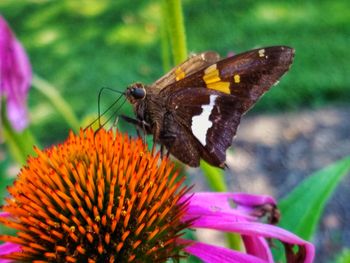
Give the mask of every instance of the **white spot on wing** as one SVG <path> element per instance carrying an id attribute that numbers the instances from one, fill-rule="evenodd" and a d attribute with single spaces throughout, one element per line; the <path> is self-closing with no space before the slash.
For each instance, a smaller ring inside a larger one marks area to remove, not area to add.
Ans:
<path id="1" fill-rule="evenodd" d="M 202 112 L 200 115 L 192 117 L 192 124 L 191 128 L 193 133 L 196 137 L 202 144 L 204 147 L 206 144 L 206 137 L 207 131 L 211 128 L 213 123 L 209 120 L 210 115 L 215 105 L 215 101 L 218 96 L 219 95 L 211 95 L 210 97 L 210 101 L 208 105 L 202 105 Z"/>
<path id="2" fill-rule="evenodd" d="M 257 52 L 259 53 L 259 57 L 264 57 L 265 55 L 265 49 L 261 49 Z"/>

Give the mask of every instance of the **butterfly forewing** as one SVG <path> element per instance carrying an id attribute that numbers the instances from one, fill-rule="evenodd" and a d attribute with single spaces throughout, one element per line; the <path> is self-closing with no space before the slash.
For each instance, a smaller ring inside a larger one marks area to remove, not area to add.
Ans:
<path id="1" fill-rule="evenodd" d="M 225 59 L 217 63 L 217 67 L 220 77 L 220 82 L 230 82 L 230 87 L 228 93 L 244 101 L 244 111 L 248 110 L 261 96 L 265 92 L 280 79 L 285 72 L 290 68 L 294 55 L 294 49 L 287 47 L 272 47 L 253 50 L 236 56 L 234 57 Z"/>
<path id="2" fill-rule="evenodd" d="M 218 61 L 221 57 L 216 52 L 209 51 L 198 54 L 192 55 L 185 61 L 179 65 L 174 68 L 169 72 L 151 85 L 151 88 L 155 88 L 160 90 L 167 86 L 168 86 L 194 73 L 199 71 L 204 68 Z"/>

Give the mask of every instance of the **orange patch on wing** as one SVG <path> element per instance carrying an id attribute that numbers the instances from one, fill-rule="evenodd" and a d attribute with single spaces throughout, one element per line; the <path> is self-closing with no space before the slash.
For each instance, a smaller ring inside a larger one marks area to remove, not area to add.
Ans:
<path id="1" fill-rule="evenodd" d="M 204 74 L 203 79 L 207 86 L 207 88 L 219 91 L 225 93 L 230 94 L 230 82 L 221 81 L 221 78 L 220 78 L 218 69 L 216 64 L 214 64 L 210 66 L 204 71 Z"/>
<path id="2" fill-rule="evenodd" d="M 176 79 L 175 77 L 176 81 L 182 80 L 181 79 L 185 78 L 186 74 L 185 73 L 182 69 L 183 68 L 179 67 L 175 70 Z"/>

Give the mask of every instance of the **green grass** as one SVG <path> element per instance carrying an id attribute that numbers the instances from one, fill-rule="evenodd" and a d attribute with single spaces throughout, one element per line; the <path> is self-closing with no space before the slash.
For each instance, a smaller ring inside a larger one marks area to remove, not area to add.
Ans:
<path id="1" fill-rule="evenodd" d="M 128 1 L 103 0 L 99 1 L 8 1 L 0 1 L 1 13 L 9 22 L 30 55 L 34 71 L 57 87 L 61 93 L 73 107 L 80 118 L 92 113 L 96 113 L 98 92 L 101 87 L 106 86 L 122 90 L 129 84 L 136 81 L 150 83 L 163 74 L 160 45 L 160 4 L 156 1 L 137 1 L 137 5 Z M 350 103 L 350 79 L 350 58 L 348 49 L 350 38 L 350 17 L 348 1 L 234 1 L 186 0 L 183 5 L 187 33 L 188 49 L 194 52 L 206 50 L 216 50 L 224 56 L 231 51 L 237 53 L 256 47 L 275 45 L 288 45 L 296 48 L 296 57 L 294 65 L 278 86 L 266 95 L 256 107 L 260 111 L 278 111 L 295 110 L 301 107 L 316 107 L 336 103 Z M 45 141 L 56 141 L 66 136 L 67 132 L 66 124 L 50 107 L 43 96 L 33 90 L 30 95 L 30 109 L 32 114 L 34 131 L 41 133 Z M 102 102 L 107 106 L 116 95 L 105 95 Z M 125 106 L 124 112 L 129 112 L 131 107 Z M 55 132 L 45 132 L 54 128 Z"/>

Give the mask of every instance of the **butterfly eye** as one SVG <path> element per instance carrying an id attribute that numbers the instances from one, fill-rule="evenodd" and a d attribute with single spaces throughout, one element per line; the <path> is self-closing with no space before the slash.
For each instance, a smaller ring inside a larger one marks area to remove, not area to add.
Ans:
<path id="1" fill-rule="evenodd" d="M 131 94 L 134 98 L 135 99 L 143 99 L 145 97 L 146 93 L 144 88 L 135 87 L 131 89 Z"/>

